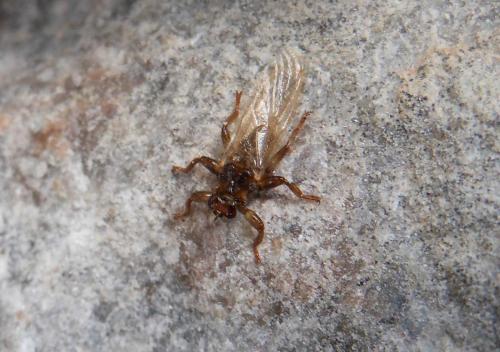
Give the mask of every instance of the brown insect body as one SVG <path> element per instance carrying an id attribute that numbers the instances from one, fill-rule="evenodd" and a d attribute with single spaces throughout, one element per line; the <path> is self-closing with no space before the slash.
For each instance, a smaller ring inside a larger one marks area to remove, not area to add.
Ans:
<path id="1" fill-rule="evenodd" d="M 225 164 L 222 170 L 218 175 L 219 185 L 214 193 L 208 200 L 208 205 L 213 211 L 216 216 L 223 217 L 232 218 L 236 216 L 236 211 L 238 206 L 245 206 L 247 202 L 247 195 L 250 190 L 250 187 L 255 188 L 254 184 L 252 182 L 253 176 L 250 169 L 241 166 L 234 163 Z"/>
<path id="2" fill-rule="evenodd" d="M 184 211 L 175 215 L 176 218 L 182 218 L 190 214 L 192 202 L 206 202 L 217 217 L 234 218 L 238 212 L 242 213 L 250 224 L 259 232 L 254 242 L 253 247 L 256 263 L 261 261 L 258 248 L 264 237 L 264 224 L 258 215 L 247 207 L 248 197 L 259 191 L 267 190 L 284 184 L 297 196 L 303 199 L 318 202 L 320 198 L 313 195 L 305 195 L 297 185 L 280 176 L 275 176 L 274 171 L 282 159 L 290 150 L 310 113 L 304 113 L 293 129 L 289 128 L 295 120 L 296 112 L 304 86 L 304 63 L 296 56 L 286 51 L 281 53 L 276 62 L 266 68 L 258 79 L 249 100 L 240 111 L 241 92 L 236 92 L 235 106 L 232 113 L 223 125 L 221 135 L 225 149 L 220 161 L 204 156 L 193 159 L 186 168 L 174 166 L 173 172 L 189 173 L 196 164 L 200 163 L 217 176 L 219 184 L 213 192 L 195 192 L 187 199 Z"/>

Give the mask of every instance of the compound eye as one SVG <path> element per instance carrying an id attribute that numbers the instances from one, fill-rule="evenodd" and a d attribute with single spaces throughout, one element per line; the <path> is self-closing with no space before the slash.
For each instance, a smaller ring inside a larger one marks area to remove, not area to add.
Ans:
<path id="1" fill-rule="evenodd" d="M 228 210 L 227 215 L 228 218 L 234 218 L 236 215 L 236 208 L 233 206 L 229 206 L 227 210 Z"/>

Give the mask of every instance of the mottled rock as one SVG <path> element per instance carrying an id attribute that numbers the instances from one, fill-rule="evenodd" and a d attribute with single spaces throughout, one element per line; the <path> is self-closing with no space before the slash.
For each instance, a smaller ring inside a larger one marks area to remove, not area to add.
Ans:
<path id="1" fill-rule="evenodd" d="M 492 351 L 498 347 L 499 284 L 499 148 L 498 19 L 494 2 L 390 1 L 341 2 L 123 1 L 6 1 L 0 4 L 0 350 L 11 351 L 393 351 Z M 169 168 L 203 153 L 215 156 L 221 151 L 220 125 L 232 108 L 234 90 L 247 92 L 256 73 L 283 47 L 294 47 L 308 58 L 310 68 L 302 109 L 314 111 L 291 156 L 281 164 L 280 173 L 300 183 L 305 191 L 322 195 L 320 207 L 299 201 L 285 189 L 276 189 L 251 204 L 266 222 L 267 237 L 261 247 L 263 265 L 255 266 L 250 247 L 255 233 L 243 219 L 214 222 L 204 206 L 197 206 L 194 216 L 185 222 L 173 222 L 172 216 L 192 190 L 210 188 L 216 180 L 199 168 L 191 177 L 173 177 Z"/>

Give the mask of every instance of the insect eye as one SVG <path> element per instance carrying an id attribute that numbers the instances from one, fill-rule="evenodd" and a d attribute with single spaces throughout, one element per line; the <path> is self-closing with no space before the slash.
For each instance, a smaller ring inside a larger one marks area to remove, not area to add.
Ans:
<path id="1" fill-rule="evenodd" d="M 228 209 L 227 210 L 225 216 L 229 218 L 234 218 L 236 215 L 236 208 L 234 206 L 230 206 L 226 208 Z"/>

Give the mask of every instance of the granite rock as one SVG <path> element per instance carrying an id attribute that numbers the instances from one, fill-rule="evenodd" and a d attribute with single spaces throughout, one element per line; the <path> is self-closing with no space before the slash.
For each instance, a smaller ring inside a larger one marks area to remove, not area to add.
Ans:
<path id="1" fill-rule="evenodd" d="M 492 351 L 499 347 L 499 166 L 498 162 L 499 54 L 498 7 L 491 1 L 294 1 L 290 2 L 115 0 L 6 1 L 0 2 L 0 348 L 4 351 L 447 351 Z M 169 169 L 202 153 L 217 156 L 222 148 L 219 136 L 221 123 L 231 110 L 235 90 L 247 91 L 259 69 L 285 47 L 295 48 L 308 58 L 310 68 L 302 109 L 314 112 L 290 157 L 280 165 L 280 173 L 301 184 L 303 190 L 323 196 L 320 207 L 297 200 L 285 189 L 276 189 L 251 204 L 265 221 L 267 236 L 261 247 L 263 265 L 255 266 L 250 246 L 255 233 L 243 219 L 216 222 L 202 205 L 188 221 L 174 222 L 172 216 L 192 190 L 211 188 L 216 180 L 199 168 L 192 176 L 173 177 Z"/>

